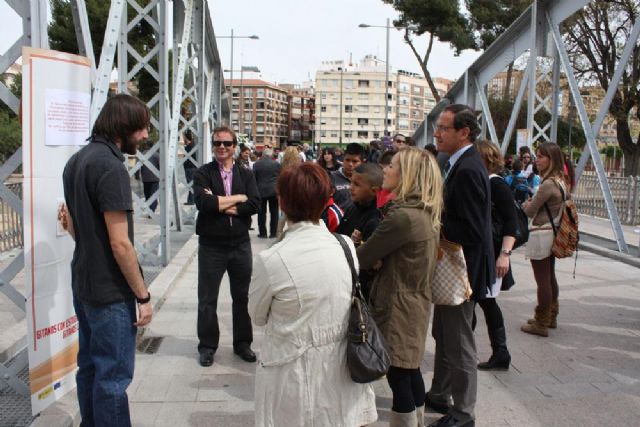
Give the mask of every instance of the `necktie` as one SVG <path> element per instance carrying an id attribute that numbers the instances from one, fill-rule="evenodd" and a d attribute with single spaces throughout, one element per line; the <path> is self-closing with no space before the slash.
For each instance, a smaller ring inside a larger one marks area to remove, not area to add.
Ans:
<path id="1" fill-rule="evenodd" d="M 451 163 L 448 161 L 447 161 L 444 167 L 443 174 L 443 178 L 446 179 L 448 174 L 451 167 Z"/>

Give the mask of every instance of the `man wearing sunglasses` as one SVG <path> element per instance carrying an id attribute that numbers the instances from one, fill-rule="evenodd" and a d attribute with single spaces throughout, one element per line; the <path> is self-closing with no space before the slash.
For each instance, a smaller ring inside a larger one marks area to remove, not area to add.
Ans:
<path id="1" fill-rule="evenodd" d="M 217 315 L 217 303 L 220 286 L 224 272 L 228 272 L 232 301 L 233 339 L 234 353 L 247 362 L 256 362 L 256 355 L 251 349 L 252 337 L 252 326 L 247 307 L 249 286 L 252 272 L 252 256 L 249 232 L 251 216 L 257 213 L 260 200 L 254 176 L 251 170 L 239 167 L 234 162 L 233 156 L 237 145 L 237 135 L 229 128 L 224 126 L 214 129 L 212 139 L 214 160 L 198 169 L 194 174 L 193 187 L 196 206 L 199 212 L 196 224 L 196 233 L 199 237 L 198 264 L 198 313 L 197 324 L 199 361 L 202 366 L 211 366 L 218 346 L 220 333 Z"/>

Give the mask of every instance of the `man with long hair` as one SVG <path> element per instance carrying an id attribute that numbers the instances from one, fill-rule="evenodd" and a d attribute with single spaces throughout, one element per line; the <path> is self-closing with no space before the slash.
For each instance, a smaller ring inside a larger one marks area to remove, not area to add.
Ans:
<path id="1" fill-rule="evenodd" d="M 95 122 L 89 143 L 70 158 L 63 172 L 64 190 L 67 210 L 63 213 L 67 229 L 76 242 L 71 268 L 74 305 L 79 325 L 79 351 L 77 357 L 77 392 L 83 425 L 107 425 L 131 426 L 126 390 L 133 377 L 137 328 L 148 324 L 152 317 L 152 309 L 133 243 L 132 197 L 129 175 L 123 163 L 125 154 L 135 154 L 139 144 L 147 139 L 151 113 L 145 104 L 132 96 L 122 94 L 111 97 L 105 104 Z"/>

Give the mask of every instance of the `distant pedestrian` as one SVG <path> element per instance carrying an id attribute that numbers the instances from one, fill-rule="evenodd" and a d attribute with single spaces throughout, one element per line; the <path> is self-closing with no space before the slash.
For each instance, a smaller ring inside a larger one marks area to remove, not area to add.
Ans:
<path id="1" fill-rule="evenodd" d="M 189 188 L 189 191 L 186 205 L 194 205 L 194 198 L 192 185 L 193 179 L 193 175 L 197 169 L 197 159 L 196 157 L 197 153 L 195 149 L 195 144 L 191 130 L 188 129 L 183 132 L 184 146 L 186 156 L 183 164 L 186 182 Z"/>
<path id="2" fill-rule="evenodd" d="M 329 173 L 336 171 L 340 168 L 340 164 L 338 162 L 335 157 L 335 152 L 333 148 L 329 147 L 322 149 L 320 159 L 319 157 L 318 163 L 323 169 Z"/>
<path id="3" fill-rule="evenodd" d="M 199 237 L 198 260 L 198 314 L 197 325 L 199 361 L 202 366 L 212 366 L 219 343 L 220 333 L 217 312 L 217 305 L 220 285 L 225 272 L 228 273 L 232 300 L 233 344 L 234 352 L 246 362 L 255 362 L 256 357 L 251 348 L 253 338 L 251 322 L 247 309 L 248 293 L 252 270 L 252 255 L 249 231 L 251 216 L 258 212 L 259 196 L 253 173 L 249 170 L 234 164 L 233 157 L 237 144 L 236 134 L 229 128 L 224 126 L 214 129 L 212 136 L 214 160 L 198 169 L 194 175 L 194 189 L 196 206 L 199 212 L 196 224 L 196 232 Z"/>
<path id="4" fill-rule="evenodd" d="M 157 194 L 159 187 L 159 180 L 160 162 L 159 147 L 155 147 L 155 151 L 151 155 L 146 161 L 142 163 L 140 172 L 141 180 L 143 183 L 143 190 L 147 204 L 155 194 L 156 198 L 150 203 L 149 208 L 152 213 L 156 211 L 158 203 L 159 194 Z M 155 171 L 146 164 L 148 161 L 155 169 Z M 151 152 L 154 148 L 154 147 L 147 150 L 147 154 Z"/>
<path id="5" fill-rule="evenodd" d="M 266 218 L 267 214 L 267 207 L 268 205 L 270 218 L 269 237 L 275 238 L 277 233 L 277 229 L 279 214 L 279 209 L 276 191 L 276 186 L 277 178 L 280 172 L 280 164 L 272 159 L 272 149 L 265 149 L 261 158 L 252 166 L 261 200 L 260 208 L 258 214 L 258 228 L 259 232 L 258 237 L 263 238 L 267 238 Z"/>
<path id="6" fill-rule="evenodd" d="M 94 124 L 89 143 L 69 159 L 63 173 L 64 192 L 67 209 L 63 213 L 68 232 L 76 242 L 71 268 L 72 278 L 73 302 L 79 325 L 79 350 L 77 356 L 78 371 L 76 375 L 77 391 L 82 426 L 131 426 L 128 398 L 126 391 L 134 376 L 135 348 L 137 328 L 148 324 L 152 317 L 151 297 L 144 282 L 133 241 L 132 196 L 129 175 L 123 163 L 125 159 L 123 153 L 135 155 L 138 145 L 148 138 L 150 112 L 145 104 L 132 96 L 121 94 L 109 98 L 101 110 Z"/>

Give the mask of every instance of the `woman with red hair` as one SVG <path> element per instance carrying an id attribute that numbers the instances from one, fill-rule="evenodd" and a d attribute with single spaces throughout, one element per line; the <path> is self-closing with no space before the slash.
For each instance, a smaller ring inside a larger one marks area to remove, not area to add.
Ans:
<path id="1" fill-rule="evenodd" d="M 280 173 L 276 187 L 280 206 L 287 218 L 288 228 L 278 242 L 257 256 L 249 296 L 249 310 L 255 325 L 264 326 L 264 336 L 255 382 L 255 426 L 360 426 L 370 424 L 377 419 L 374 394 L 370 384 L 357 384 L 351 380 L 346 363 L 347 331 L 351 300 L 352 285 L 350 268 L 339 242 L 327 229 L 320 217 L 330 195 L 331 187 L 327 173 L 317 164 L 308 162 L 284 168 Z M 344 239 L 356 260 L 355 249 L 349 239 Z"/>

